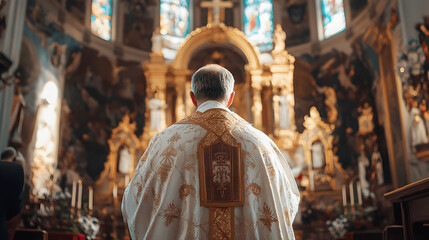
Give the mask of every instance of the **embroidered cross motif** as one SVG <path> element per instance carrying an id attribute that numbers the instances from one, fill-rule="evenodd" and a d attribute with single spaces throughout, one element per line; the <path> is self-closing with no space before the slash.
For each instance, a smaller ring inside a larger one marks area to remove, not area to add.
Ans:
<path id="1" fill-rule="evenodd" d="M 218 183 L 221 185 L 216 189 L 221 192 L 221 196 L 223 199 L 225 192 L 226 188 L 224 184 L 227 184 L 231 182 L 231 162 L 229 156 L 229 154 L 225 152 L 217 152 L 219 153 L 215 153 L 214 160 L 212 163 L 213 181 L 213 182 Z"/>

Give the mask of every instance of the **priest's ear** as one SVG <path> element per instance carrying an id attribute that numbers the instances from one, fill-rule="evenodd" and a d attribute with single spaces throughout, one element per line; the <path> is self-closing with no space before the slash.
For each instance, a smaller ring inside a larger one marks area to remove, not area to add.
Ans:
<path id="1" fill-rule="evenodd" d="M 233 91 L 230 96 L 229 100 L 228 101 L 227 107 L 230 107 L 232 105 L 235 94 L 235 91 Z"/>
<path id="2" fill-rule="evenodd" d="M 196 106 L 197 108 L 197 100 L 193 92 L 191 90 L 190 92 L 190 96 L 192 101 L 195 107 Z"/>

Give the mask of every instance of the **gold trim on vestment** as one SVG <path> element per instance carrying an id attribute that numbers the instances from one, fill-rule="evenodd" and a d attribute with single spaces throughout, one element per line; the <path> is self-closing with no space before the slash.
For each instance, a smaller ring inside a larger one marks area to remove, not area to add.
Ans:
<path id="1" fill-rule="evenodd" d="M 223 109 L 211 109 L 204 112 L 196 112 L 176 123 L 179 124 L 192 124 L 199 125 L 208 131 L 198 145 L 199 178 L 200 186 L 200 204 L 205 207 L 209 207 L 210 211 L 210 239 L 234 239 L 234 207 L 242 206 L 244 197 L 243 170 L 243 165 L 241 157 L 241 145 L 230 132 L 235 128 L 246 121 L 235 114 Z"/>

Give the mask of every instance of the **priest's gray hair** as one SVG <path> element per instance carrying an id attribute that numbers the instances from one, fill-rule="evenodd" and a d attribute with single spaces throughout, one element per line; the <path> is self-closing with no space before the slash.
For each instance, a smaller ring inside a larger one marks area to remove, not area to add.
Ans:
<path id="1" fill-rule="evenodd" d="M 209 64 L 197 70 L 192 77 L 191 84 L 192 91 L 194 94 L 197 100 L 230 100 L 226 98 L 228 98 L 233 91 L 234 85 L 234 78 L 230 71 L 227 70 L 227 69 L 215 64 Z"/>

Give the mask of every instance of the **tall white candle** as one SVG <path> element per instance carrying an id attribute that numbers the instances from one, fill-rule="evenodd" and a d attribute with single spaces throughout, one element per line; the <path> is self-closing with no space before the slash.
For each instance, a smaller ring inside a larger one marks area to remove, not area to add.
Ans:
<path id="1" fill-rule="evenodd" d="M 129 183 L 129 179 L 130 179 L 128 174 L 126 175 L 125 176 L 125 188 Z"/>
<path id="2" fill-rule="evenodd" d="M 113 196 L 116 200 L 117 196 L 117 186 L 118 185 L 114 184 L 113 189 Z"/>
<path id="3" fill-rule="evenodd" d="M 89 190 L 89 201 L 88 206 L 89 210 L 93 210 L 93 189 L 90 185 Z"/>
<path id="4" fill-rule="evenodd" d="M 71 203 L 71 207 L 74 208 L 76 204 L 76 181 L 73 181 L 72 188 L 72 194 Z"/>
<path id="5" fill-rule="evenodd" d="M 362 197 L 361 184 L 359 181 L 357 184 L 357 188 L 358 202 L 359 206 L 362 206 Z"/>
<path id="6" fill-rule="evenodd" d="M 311 170 L 309 174 L 310 176 L 309 175 L 310 179 L 310 190 L 314 190 L 314 172 Z"/>
<path id="7" fill-rule="evenodd" d="M 82 205 L 82 182 L 80 179 L 78 182 L 78 192 L 77 207 L 79 209 L 81 209 Z"/>
<path id="8" fill-rule="evenodd" d="M 347 204 L 347 198 L 346 187 L 344 184 L 342 187 L 342 192 L 343 204 L 344 208 Z"/>
<path id="9" fill-rule="evenodd" d="M 353 183 L 352 181 L 349 185 L 350 193 L 350 202 L 352 207 L 355 205 L 354 200 L 354 192 Z"/>

